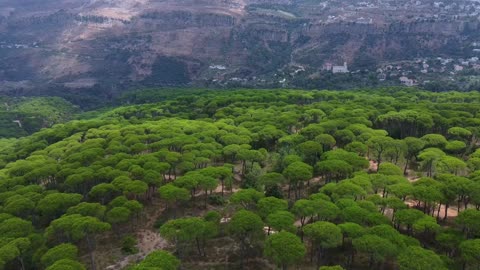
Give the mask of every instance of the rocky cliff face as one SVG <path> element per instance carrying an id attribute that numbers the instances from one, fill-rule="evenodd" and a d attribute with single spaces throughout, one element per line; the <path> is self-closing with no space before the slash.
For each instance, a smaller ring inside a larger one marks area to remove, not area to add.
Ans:
<path id="1" fill-rule="evenodd" d="M 374 69 L 374 63 L 426 56 L 471 56 L 470 43 L 480 40 L 479 21 L 447 17 L 443 19 L 423 19 L 401 14 L 401 10 L 393 12 L 395 18 L 373 9 L 370 13 L 358 8 L 348 11 L 342 1 L 331 7 L 311 1 L 267 0 L 17 0 L 4 0 L 0 5 L 0 90 L 10 88 L 25 88 L 40 83 L 73 89 L 90 88 L 96 86 L 107 88 L 119 88 L 142 84 L 151 85 L 181 85 L 206 80 L 240 79 L 265 74 L 273 74 L 280 70 L 294 66 L 317 69 L 326 63 L 340 64 L 346 61 L 350 65 L 364 67 L 365 58 Z"/>

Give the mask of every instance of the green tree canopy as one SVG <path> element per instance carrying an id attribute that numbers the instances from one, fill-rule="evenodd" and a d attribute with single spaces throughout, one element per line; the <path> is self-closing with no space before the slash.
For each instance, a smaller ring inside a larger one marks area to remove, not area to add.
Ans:
<path id="1" fill-rule="evenodd" d="M 428 270 L 433 269 L 446 270 L 447 268 L 441 258 L 431 250 L 424 249 L 420 247 L 410 247 L 405 249 L 399 254 L 398 259 L 398 263 L 401 270 Z"/>
<path id="2" fill-rule="evenodd" d="M 304 246 L 299 237 L 294 234 L 287 232 L 283 231 L 269 236 L 265 242 L 264 251 L 265 256 L 269 258 L 278 265 L 281 265 L 285 270 L 289 264 L 290 265 L 300 262 L 304 258 L 306 250 Z"/>
<path id="3" fill-rule="evenodd" d="M 46 267 L 47 267 L 63 259 L 67 259 L 75 261 L 77 260 L 78 250 L 76 246 L 69 243 L 64 243 L 51 248 L 41 257 L 41 263 Z"/>
<path id="4" fill-rule="evenodd" d="M 161 250 L 157 250 L 147 255 L 144 260 L 143 260 L 132 268 L 131 270 L 161 270 L 175 270 L 179 268 L 181 262 L 177 258 L 167 251 Z"/>

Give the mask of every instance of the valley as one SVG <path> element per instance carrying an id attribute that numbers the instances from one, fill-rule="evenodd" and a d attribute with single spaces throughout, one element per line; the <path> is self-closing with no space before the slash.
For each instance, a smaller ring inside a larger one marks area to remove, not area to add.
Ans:
<path id="1" fill-rule="evenodd" d="M 1 0 L 0 5 L 0 270 L 403 270 L 480 270 L 480 24 L 480 0 L 42 0 Z"/>

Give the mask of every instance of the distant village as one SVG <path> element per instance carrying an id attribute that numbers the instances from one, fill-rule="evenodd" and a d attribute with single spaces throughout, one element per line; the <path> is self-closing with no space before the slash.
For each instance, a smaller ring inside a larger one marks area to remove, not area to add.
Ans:
<path id="1" fill-rule="evenodd" d="M 384 81 L 390 79 L 398 78 L 400 83 L 406 86 L 415 86 L 420 84 L 427 83 L 435 79 L 440 75 L 443 79 L 447 79 L 453 81 L 460 75 L 478 77 L 480 74 L 480 58 L 475 56 L 468 59 L 457 59 L 437 57 L 438 58 L 428 58 L 416 59 L 412 61 L 403 61 L 395 63 L 391 63 L 383 65 L 376 70 L 377 77 L 380 81 Z"/>
<path id="2" fill-rule="evenodd" d="M 298 76 L 305 76 L 306 73 L 308 78 L 314 78 L 317 73 L 330 73 L 334 75 L 350 74 L 354 75 L 361 72 L 365 72 L 376 75 L 377 82 L 389 82 L 389 84 L 402 85 L 409 87 L 420 86 L 430 82 L 439 81 L 448 81 L 455 82 L 460 80 L 471 80 L 480 84 L 480 57 L 475 56 L 467 59 L 458 59 L 437 57 L 435 58 L 419 58 L 412 60 L 407 60 L 396 62 L 381 64 L 374 70 L 355 70 L 350 68 L 346 61 L 341 65 L 327 61 L 320 70 L 315 71 L 302 66 L 294 66 L 288 71 L 278 72 L 270 77 L 259 77 L 255 76 L 251 77 L 218 77 L 212 80 L 213 83 L 239 83 L 242 85 L 262 85 L 272 83 L 277 83 L 283 87 L 289 87 L 292 79 Z M 225 65 L 214 64 L 209 67 L 211 71 L 222 72 L 227 72 L 231 69 Z"/>
<path id="3" fill-rule="evenodd" d="M 472 81 L 480 81 L 480 41 L 471 42 L 469 58 L 456 58 L 436 57 L 420 58 L 391 62 L 380 63 L 368 70 L 358 70 L 351 61 L 347 62 L 343 59 L 327 60 L 321 68 L 313 70 L 307 66 L 292 64 L 283 70 L 279 70 L 274 74 L 244 77 L 240 76 L 208 76 L 214 77 L 213 82 L 220 83 L 227 81 L 244 85 L 276 83 L 286 87 L 296 78 L 304 77 L 309 79 L 322 78 L 317 74 L 336 74 L 340 76 L 350 74 L 354 76 L 360 72 L 372 74 L 378 83 L 397 84 L 413 87 L 440 80 L 455 82 L 459 80 Z M 325 24 L 343 22 L 359 24 L 385 24 L 398 21 L 409 22 L 423 22 L 466 20 L 472 19 L 474 21 L 480 20 L 480 0 L 384 0 L 380 1 L 376 0 L 351 1 L 345 0 L 326 0 L 315 4 L 315 18 L 319 17 L 317 22 Z M 223 74 L 234 73 L 234 68 L 227 65 L 212 64 L 209 69 L 211 73 Z M 326 11 L 322 13 L 318 9 Z"/>
<path id="4" fill-rule="evenodd" d="M 476 18 L 480 17 L 480 1 L 476 0 L 456 0 L 458 1 L 445 0 L 441 1 L 437 0 L 388 0 L 376 1 L 374 0 L 352 1 L 328 0 L 319 4 L 324 9 L 333 9 L 337 12 L 327 15 L 323 20 L 324 23 L 347 22 L 353 22 L 361 24 L 367 24 L 380 23 L 378 13 L 388 12 L 392 20 L 402 19 L 406 21 L 410 21 L 426 19 L 432 20 Z"/>

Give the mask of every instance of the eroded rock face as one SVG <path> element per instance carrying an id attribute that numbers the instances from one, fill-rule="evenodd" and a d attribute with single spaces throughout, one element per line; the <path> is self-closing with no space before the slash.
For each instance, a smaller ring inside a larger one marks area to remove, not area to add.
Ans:
<path id="1" fill-rule="evenodd" d="M 386 1 L 381 5 L 376 1 L 347 1 L 271 0 L 16 0 L 5 0 L 0 2 L 0 81 L 35 81 L 62 84 L 66 87 L 90 87 L 94 84 L 125 85 L 137 82 L 142 83 L 176 85 L 186 84 L 201 78 L 225 78 L 229 76 L 273 73 L 277 70 L 293 65 L 299 65 L 316 69 L 329 62 L 340 64 L 344 62 L 354 63 L 362 54 L 379 62 L 424 56 L 462 54 L 466 52 L 470 43 L 477 40 L 480 32 L 477 19 L 458 18 L 457 11 L 435 6 L 434 1 Z M 220 70 L 211 69 L 212 65 L 221 65 L 227 68 Z M 434 17 L 435 12 L 445 13 L 441 18 Z"/>

